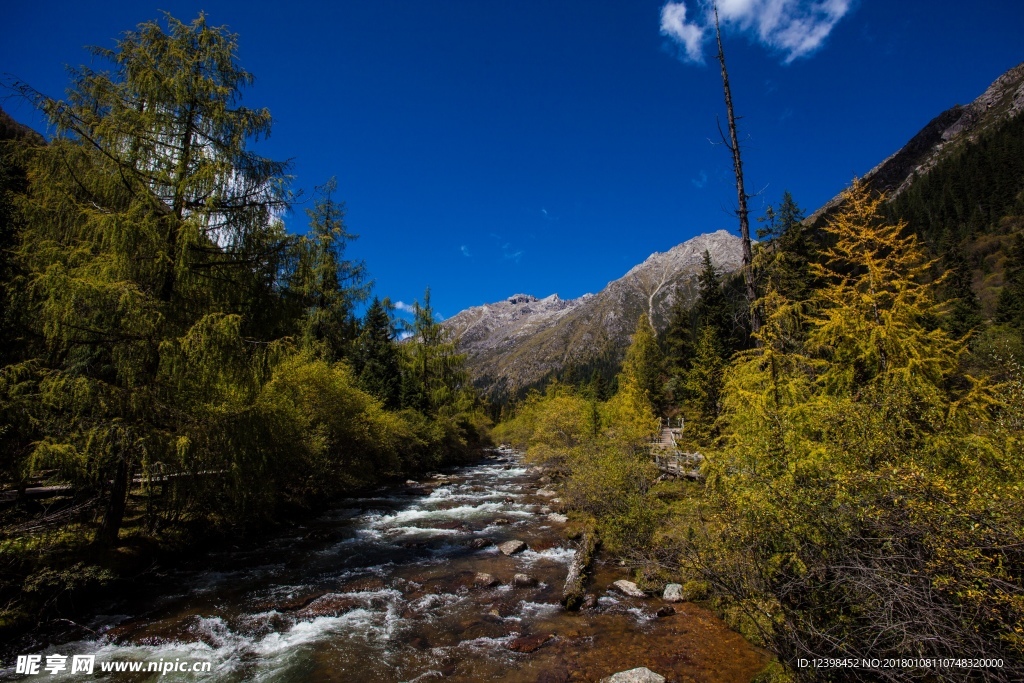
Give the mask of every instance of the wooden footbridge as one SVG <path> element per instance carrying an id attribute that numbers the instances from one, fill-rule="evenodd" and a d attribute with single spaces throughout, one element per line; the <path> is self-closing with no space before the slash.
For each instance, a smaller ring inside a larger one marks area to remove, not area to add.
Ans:
<path id="1" fill-rule="evenodd" d="M 701 454 L 696 452 L 684 452 L 676 441 L 682 434 L 684 424 L 682 418 L 662 418 L 660 433 L 657 438 L 650 443 L 651 454 L 657 467 L 665 476 L 697 479 L 701 477 L 699 468 L 705 457 Z"/>

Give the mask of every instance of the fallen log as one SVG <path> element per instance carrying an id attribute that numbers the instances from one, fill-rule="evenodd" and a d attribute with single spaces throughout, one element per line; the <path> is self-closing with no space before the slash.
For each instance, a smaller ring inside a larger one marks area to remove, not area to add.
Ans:
<path id="1" fill-rule="evenodd" d="M 583 533 L 579 546 L 569 569 L 561 600 L 562 605 L 568 610 L 573 611 L 578 610 L 584 601 L 585 591 L 586 571 L 591 562 L 598 543 L 596 531 L 589 529 Z"/>

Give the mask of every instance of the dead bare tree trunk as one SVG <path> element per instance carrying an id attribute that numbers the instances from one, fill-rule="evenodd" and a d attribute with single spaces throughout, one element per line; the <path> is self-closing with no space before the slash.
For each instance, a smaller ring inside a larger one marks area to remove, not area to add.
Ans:
<path id="1" fill-rule="evenodd" d="M 717 7 L 715 4 L 714 9 L 716 36 L 718 50 L 717 58 L 720 63 L 727 114 L 729 133 L 729 140 L 722 135 L 723 141 L 729 149 L 732 155 L 738 198 L 737 214 L 739 221 L 742 244 L 742 266 L 747 300 L 749 308 L 752 332 L 757 333 L 761 326 L 760 314 L 755 304 L 757 299 L 752 268 L 752 253 L 749 226 L 749 217 L 747 203 L 748 196 L 745 191 L 740 149 L 728 75 L 722 42 Z"/>

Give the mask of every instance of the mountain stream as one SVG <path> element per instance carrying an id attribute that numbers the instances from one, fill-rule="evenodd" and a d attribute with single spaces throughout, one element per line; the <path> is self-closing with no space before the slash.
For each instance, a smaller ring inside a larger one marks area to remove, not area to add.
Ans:
<path id="1" fill-rule="evenodd" d="M 564 519 L 543 509 L 552 495 L 538 484 L 541 473 L 522 464 L 519 454 L 501 451 L 476 464 L 362 498 L 345 500 L 340 508 L 276 535 L 259 548 L 221 550 L 204 559 L 202 568 L 176 571 L 161 594 L 141 608 L 137 599 L 112 607 L 86 625 L 98 635 L 45 649 L 41 655 L 96 654 L 97 677 L 113 680 L 314 681 L 488 681 L 537 682 L 596 681 L 617 671 L 645 666 L 674 681 L 747 682 L 767 662 L 764 656 L 705 609 L 690 603 L 677 603 L 669 616 L 655 616 L 665 604 L 659 597 L 629 598 L 610 588 L 613 581 L 629 577 L 626 569 L 611 561 L 597 561 L 590 585 L 598 604 L 577 613 L 565 612 L 558 602 L 574 549 L 563 533 Z M 101 674 L 100 661 L 211 661 L 211 674 L 173 673 Z M 513 539 L 525 541 L 529 549 L 506 557 L 495 545 Z M 82 680 L 82 675 L 63 672 L 46 680 Z M 487 573 L 501 583 L 487 587 L 477 574 Z"/>

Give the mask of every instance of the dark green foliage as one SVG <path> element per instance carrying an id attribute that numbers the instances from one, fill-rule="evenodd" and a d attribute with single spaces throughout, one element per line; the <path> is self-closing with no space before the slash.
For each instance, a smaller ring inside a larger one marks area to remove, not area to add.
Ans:
<path id="1" fill-rule="evenodd" d="M 636 328 L 622 365 L 622 374 L 629 376 L 657 413 L 663 408 L 663 372 L 664 360 L 661 350 L 658 345 L 654 331 L 646 314 L 642 314 L 638 320 Z"/>
<path id="2" fill-rule="evenodd" d="M 714 327 L 710 325 L 703 325 L 699 332 L 691 366 L 683 378 L 682 387 L 687 406 L 690 407 L 691 429 L 699 436 L 706 436 L 711 433 L 719 411 L 724 368 L 726 364 L 723 349 Z"/>
<path id="3" fill-rule="evenodd" d="M 971 267 L 962 249 L 957 246 L 952 246 L 944 250 L 942 261 L 946 274 L 943 291 L 944 298 L 948 301 L 948 311 L 942 322 L 950 333 L 959 338 L 967 335 L 979 328 L 983 321 L 979 301 L 972 284 L 973 276 Z"/>
<path id="4" fill-rule="evenodd" d="M 288 292 L 296 300 L 302 311 L 299 334 L 304 347 L 331 361 L 338 360 L 347 354 L 355 332 L 353 307 L 367 296 L 364 281 L 365 265 L 361 262 L 344 259 L 346 244 L 357 237 L 346 230 L 344 222 L 344 206 L 333 198 L 337 182 L 332 178 L 327 184 L 318 188 L 312 208 L 307 209 L 310 227 L 308 234 L 300 238 L 295 248 L 297 262 L 288 286 Z"/>
<path id="5" fill-rule="evenodd" d="M 789 192 L 785 191 L 778 207 L 767 206 L 765 215 L 760 219 L 762 226 L 757 232 L 758 237 L 766 241 L 759 245 L 756 261 L 756 275 L 762 289 L 771 289 L 792 300 L 804 300 L 815 283 L 809 265 L 816 260 L 819 247 L 814 238 L 814 230 L 804 223 L 804 212 L 797 204 Z"/>
<path id="6" fill-rule="evenodd" d="M 983 133 L 976 142 L 965 142 L 960 150 L 946 158 L 923 176 L 915 179 L 908 189 L 891 201 L 888 208 L 890 216 L 903 219 L 935 249 L 943 244 L 956 243 L 979 233 L 992 230 L 1004 215 L 1024 214 L 1024 116 L 1016 116 Z"/>
<path id="7" fill-rule="evenodd" d="M 698 289 L 699 297 L 694 306 L 694 315 L 698 328 L 709 326 L 713 328 L 720 340 L 733 341 L 733 326 L 725 292 L 722 285 L 721 276 L 712 261 L 709 253 L 705 251 L 703 255 L 703 266 L 698 278 Z"/>
<path id="8" fill-rule="evenodd" d="M 1008 255 L 1004 278 L 1004 286 L 999 297 L 997 311 L 997 321 L 1008 324 L 1024 334 L 1024 234 L 1017 234 Z"/>
<path id="9" fill-rule="evenodd" d="M 425 293 L 423 305 L 414 301 L 414 319 L 411 331 L 411 342 L 404 346 L 406 353 L 403 375 L 402 394 L 402 404 L 430 415 L 449 417 L 473 407 L 475 399 L 465 367 L 465 355 L 458 353 L 450 332 L 437 321 L 430 301 L 429 288 Z"/>
<path id="10" fill-rule="evenodd" d="M 375 297 L 364 317 L 360 334 L 355 343 L 353 362 L 360 385 L 367 391 L 382 401 L 387 408 L 396 409 L 400 407 L 402 381 L 400 353 L 396 345 L 394 326 L 387 305 Z"/>
<path id="11" fill-rule="evenodd" d="M 665 360 L 665 369 L 668 376 L 673 377 L 680 375 L 689 367 L 689 361 L 692 356 L 694 340 L 694 323 L 693 308 L 684 305 L 682 297 L 677 297 L 676 301 L 671 310 L 667 327 L 659 336 L 659 340 Z"/>

